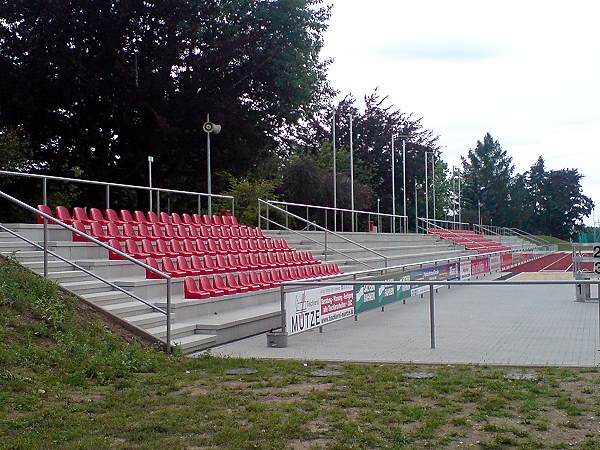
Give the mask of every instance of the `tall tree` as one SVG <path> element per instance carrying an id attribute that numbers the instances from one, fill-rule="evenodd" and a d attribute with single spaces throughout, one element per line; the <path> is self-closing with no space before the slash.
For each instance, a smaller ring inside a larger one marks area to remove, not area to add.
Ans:
<path id="1" fill-rule="evenodd" d="M 478 141 L 475 149 L 469 150 L 467 157 L 462 157 L 464 184 L 464 203 L 467 209 L 476 210 L 481 203 L 482 213 L 494 223 L 500 225 L 508 224 L 510 220 L 509 204 L 511 184 L 514 167 L 512 160 L 497 140 L 494 140 L 490 133 L 487 133 L 482 141 Z"/>
<path id="2" fill-rule="evenodd" d="M 141 183 L 145 181 L 144 165 L 148 154 L 156 156 L 155 177 L 159 183 L 205 190 L 205 136 L 201 128 L 208 112 L 214 121 L 223 125 L 223 131 L 214 141 L 213 168 L 242 176 L 277 146 L 276 136 L 283 125 L 297 120 L 311 112 L 329 89 L 326 79 L 327 62 L 318 59 L 330 10 L 319 0 L 272 1 L 264 0 L 143 0 L 98 2 L 93 0 L 5 0 L 0 3 L 0 68 L 3 78 L 0 89 L 0 125 L 21 126 L 30 137 L 35 161 L 52 173 L 69 173 L 77 165 L 86 177 Z"/>

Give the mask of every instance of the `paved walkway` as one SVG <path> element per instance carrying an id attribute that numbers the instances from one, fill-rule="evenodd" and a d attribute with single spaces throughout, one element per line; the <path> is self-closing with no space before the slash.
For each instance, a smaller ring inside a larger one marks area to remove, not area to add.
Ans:
<path id="1" fill-rule="evenodd" d="M 457 287 L 450 290 L 441 289 L 436 297 L 436 321 L 437 349 L 430 349 L 428 296 L 411 298 L 404 304 L 387 305 L 385 313 L 376 310 L 361 315 L 358 322 L 348 319 L 326 326 L 323 334 L 313 331 L 289 337 L 289 348 L 267 348 L 265 334 L 212 349 L 213 354 L 248 357 L 310 359 L 340 361 L 453 363 L 506 364 L 510 365 L 597 366 L 600 362 L 598 347 L 598 304 L 574 303 L 575 288 L 571 286 L 490 286 L 486 287 Z"/>

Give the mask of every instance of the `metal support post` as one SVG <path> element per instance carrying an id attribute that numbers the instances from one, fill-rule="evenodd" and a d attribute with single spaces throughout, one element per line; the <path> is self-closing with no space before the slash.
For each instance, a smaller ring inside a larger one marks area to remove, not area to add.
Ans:
<path id="1" fill-rule="evenodd" d="M 407 201 L 406 178 L 406 142 L 404 138 L 402 142 L 403 160 L 403 214 L 406 218 L 407 214 Z M 405 228 L 402 232 L 408 232 L 407 228 Z M 407 227 L 408 224 L 406 222 L 406 227 Z"/>
<path id="2" fill-rule="evenodd" d="M 285 207 L 286 215 L 285 219 L 286 223 L 286 228 L 289 228 L 289 215 L 287 214 L 288 210 L 288 206 L 286 203 Z"/>
<path id="3" fill-rule="evenodd" d="M 391 146 L 391 163 L 392 191 L 392 219 L 393 223 L 392 228 L 392 233 L 395 233 L 395 226 L 396 204 L 395 181 L 395 149 L 394 145 L 395 137 L 396 136 L 392 135 Z"/>
<path id="4" fill-rule="evenodd" d="M 201 215 L 201 195 L 198 195 L 198 199 L 197 204 L 198 215 Z"/>
<path id="5" fill-rule="evenodd" d="M 166 327 L 166 345 L 167 353 L 171 354 L 171 279 L 167 277 L 167 284 L 166 289 L 167 293 L 166 320 L 167 320 Z"/>
<path id="6" fill-rule="evenodd" d="M 336 143 L 336 127 L 335 112 L 334 110 L 332 125 L 332 137 L 333 159 L 333 197 L 334 217 L 334 231 L 337 231 L 337 217 L 336 213 L 337 205 L 337 166 Z"/>
<path id="7" fill-rule="evenodd" d="M 270 205 L 266 204 L 266 230 L 268 230 L 270 229 L 269 214 L 269 206 Z"/>
<path id="8" fill-rule="evenodd" d="M 43 270 L 44 278 L 47 278 L 48 274 L 48 251 L 47 247 L 48 241 L 48 221 L 46 217 L 44 217 L 43 222 L 43 229 L 44 249 Z M 43 204 L 47 207 L 47 179 L 43 177 Z"/>
<path id="9" fill-rule="evenodd" d="M 160 192 L 158 189 L 156 192 L 156 214 L 159 215 L 160 213 Z"/>
<path id="10" fill-rule="evenodd" d="M 430 303 L 429 307 L 430 311 L 430 331 L 431 345 L 431 349 L 436 349 L 435 324 L 435 313 L 434 290 L 434 285 L 431 283 L 429 287 L 430 289 L 429 295 L 430 299 Z"/>
<path id="11" fill-rule="evenodd" d="M 105 199 L 106 201 L 106 207 L 107 209 L 110 208 L 110 185 L 107 184 L 106 187 Z"/>
<path id="12" fill-rule="evenodd" d="M 354 199 L 354 180 L 353 157 L 353 128 L 352 117 L 350 114 L 349 118 L 350 130 L 350 166 L 351 199 L 351 231 L 354 232 L 355 230 L 355 223 L 354 212 L 355 208 Z"/>
<path id="13" fill-rule="evenodd" d="M 327 261 L 328 255 L 328 234 L 326 230 L 325 232 L 324 239 L 325 251 L 324 255 L 325 261 Z"/>

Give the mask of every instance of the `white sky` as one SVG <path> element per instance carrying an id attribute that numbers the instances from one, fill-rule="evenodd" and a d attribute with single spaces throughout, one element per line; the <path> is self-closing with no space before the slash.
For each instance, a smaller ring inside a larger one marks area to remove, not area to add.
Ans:
<path id="1" fill-rule="evenodd" d="M 576 168 L 586 176 L 583 181 L 584 192 L 600 204 L 600 3 L 586 0 L 559 1 L 515 0 L 420 0 L 411 2 L 398 0 L 330 0 L 334 6 L 323 56 L 335 58 L 329 72 L 333 86 L 344 94 L 351 91 L 358 99 L 378 86 L 394 105 L 423 119 L 424 125 L 439 134 L 445 160 L 452 166 L 489 131 L 512 156 L 519 172 L 526 171 L 539 155 L 543 155 L 548 169 Z"/>

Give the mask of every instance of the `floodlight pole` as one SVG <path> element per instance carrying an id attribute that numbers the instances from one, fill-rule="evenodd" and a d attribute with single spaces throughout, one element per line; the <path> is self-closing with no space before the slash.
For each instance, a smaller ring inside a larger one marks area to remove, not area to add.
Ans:
<path id="1" fill-rule="evenodd" d="M 418 233 L 418 188 L 416 178 L 414 183 L 415 185 L 414 191 L 415 189 L 415 232 Z"/>
<path id="2" fill-rule="evenodd" d="M 431 155 L 432 157 L 432 163 L 431 161 L 432 167 L 432 177 L 433 197 L 433 217 L 434 223 L 436 220 L 436 200 L 435 179 L 435 154 L 433 151 Z"/>
<path id="3" fill-rule="evenodd" d="M 429 152 L 425 151 L 425 162 L 424 166 L 425 172 L 425 196 L 426 216 L 426 220 L 429 221 L 429 215 L 428 194 L 428 156 Z"/>
<path id="4" fill-rule="evenodd" d="M 404 220 L 408 221 L 407 220 L 407 201 L 406 178 L 406 143 L 404 135 L 403 137 L 402 145 L 403 159 L 403 210 Z M 406 227 L 408 228 L 408 223 L 406 223 Z M 402 231 L 406 232 L 409 230 L 404 230 Z"/>
<path id="5" fill-rule="evenodd" d="M 391 162 L 392 184 L 392 213 L 393 217 L 392 218 L 392 232 L 395 233 L 396 209 L 396 204 L 395 181 L 395 148 L 394 146 L 395 136 L 396 135 L 392 134 L 391 145 Z"/>
<path id="6" fill-rule="evenodd" d="M 209 193 L 208 200 L 208 215 L 211 216 L 212 214 L 212 199 L 211 195 L 212 191 L 211 172 L 211 149 L 210 132 L 207 132 L 207 191 L 208 195 Z M 210 124 L 210 117 L 207 112 L 207 117 L 206 122 Z"/>
<path id="7" fill-rule="evenodd" d="M 461 173 L 459 168 L 458 173 L 458 205 L 459 221 L 461 225 L 462 223 L 462 215 L 461 196 Z"/>
<path id="8" fill-rule="evenodd" d="M 337 160 L 336 149 L 336 122 L 335 111 L 334 109 L 332 124 L 332 137 L 333 159 L 333 196 L 334 218 L 334 232 L 337 232 L 337 183 L 336 179 L 337 175 L 337 165 L 336 158 Z"/>
<path id="9" fill-rule="evenodd" d="M 353 233 L 355 230 L 355 217 L 354 206 L 355 208 L 354 199 L 354 180 L 353 157 L 353 129 L 352 116 L 350 113 L 349 116 L 350 142 L 350 171 L 351 193 L 351 229 Z"/>
<path id="10" fill-rule="evenodd" d="M 150 187 L 149 194 L 149 211 L 153 211 L 153 201 L 152 180 L 152 170 L 153 156 L 148 156 L 148 161 L 149 181 L 149 189 Z"/>

